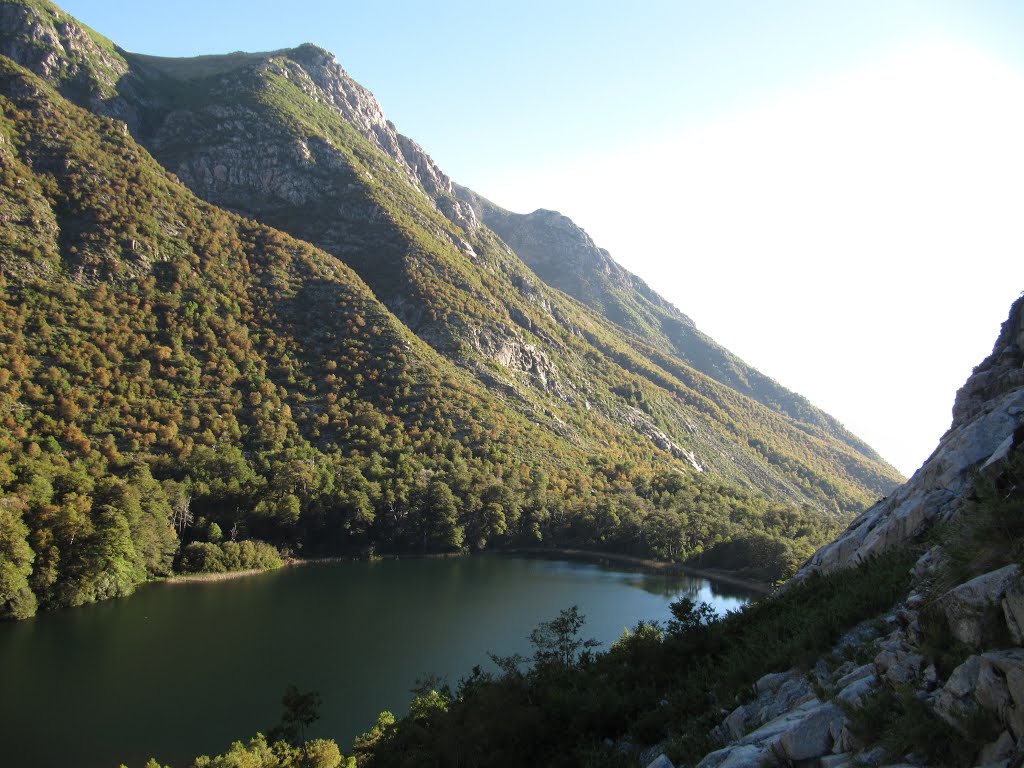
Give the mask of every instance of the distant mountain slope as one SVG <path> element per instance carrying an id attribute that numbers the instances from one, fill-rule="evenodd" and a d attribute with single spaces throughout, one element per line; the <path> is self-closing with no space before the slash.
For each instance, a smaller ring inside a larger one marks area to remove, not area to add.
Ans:
<path id="1" fill-rule="evenodd" d="M 833 418 L 812 405 L 807 399 L 787 389 L 750 366 L 698 330 L 692 320 L 655 292 L 642 280 L 619 265 L 570 219 L 554 211 L 540 209 L 528 214 L 511 213 L 468 189 L 456 186 L 457 196 L 471 205 L 478 219 L 502 238 L 531 269 L 548 284 L 574 297 L 625 330 L 640 337 L 656 348 L 677 356 L 688 365 L 735 390 L 801 422 L 815 425 L 872 459 L 881 460 L 877 453 Z"/>

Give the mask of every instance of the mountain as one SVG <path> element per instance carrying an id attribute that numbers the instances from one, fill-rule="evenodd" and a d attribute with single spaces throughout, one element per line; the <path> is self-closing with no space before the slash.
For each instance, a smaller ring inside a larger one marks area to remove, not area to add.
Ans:
<path id="1" fill-rule="evenodd" d="M 138 581 L 185 566 L 216 569 L 238 561 L 228 543 L 262 540 L 292 552 L 447 550 L 539 542 L 766 566 L 772 574 L 791 568 L 853 513 L 895 486 L 899 474 L 830 419 L 687 329 L 696 353 L 672 336 L 645 335 L 597 305 L 590 307 L 540 278 L 480 216 L 481 199 L 454 186 L 419 146 L 396 131 L 370 93 L 350 79 L 332 55 L 312 45 L 274 52 L 164 59 L 126 52 L 43 0 L 0 1 L 3 165 L 0 258 L 4 282 L 0 395 L 0 481 L 8 570 L 0 601 L 9 615 L 24 615 L 34 604 L 71 605 L 129 591 Z M 620 293 L 655 317 L 686 325 L 682 316 L 630 277 Z"/>

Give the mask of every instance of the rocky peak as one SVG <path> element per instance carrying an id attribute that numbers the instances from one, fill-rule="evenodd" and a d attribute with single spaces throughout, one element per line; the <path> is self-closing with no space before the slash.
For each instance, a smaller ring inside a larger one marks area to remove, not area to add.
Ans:
<path id="1" fill-rule="evenodd" d="M 991 355 L 974 369 L 973 374 L 958 392 L 953 409 L 953 430 L 977 417 L 986 409 L 986 404 L 997 399 L 1000 395 L 1024 385 L 1024 294 L 1012 306 L 1008 319 L 1004 323 Z"/>
<path id="2" fill-rule="evenodd" d="M 471 208 L 455 198 L 451 181 L 419 144 L 398 132 L 394 124 L 387 119 L 381 106 L 372 93 L 349 76 L 333 54 L 315 45 L 307 43 L 287 52 L 287 58 L 301 66 L 314 88 L 307 91 L 315 100 L 330 107 L 342 116 L 365 138 L 380 149 L 400 166 L 413 184 L 422 189 L 448 218 L 469 232 L 477 227 L 476 218 Z"/>
<path id="3" fill-rule="evenodd" d="M 471 190 L 456 185 L 455 193 L 474 211 L 475 216 L 502 238 L 529 267 L 546 283 L 605 313 L 617 311 L 618 301 L 616 294 L 621 292 L 638 293 L 660 305 L 669 306 L 641 280 L 617 264 L 606 250 L 598 247 L 588 233 L 568 217 L 555 210 L 538 209 L 528 214 L 517 214 L 497 206 Z"/>

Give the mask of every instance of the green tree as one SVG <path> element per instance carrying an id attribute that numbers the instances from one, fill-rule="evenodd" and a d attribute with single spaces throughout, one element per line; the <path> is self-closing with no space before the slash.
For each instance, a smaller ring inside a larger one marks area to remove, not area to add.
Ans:
<path id="1" fill-rule="evenodd" d="M 271 740 L 283 740 L 302 749 L 304 765 L 309 765 L 309 757 L 306 745 L 306 729 L 319 719 L 319 708 L 321 704 L 320 693 L 314 690 L 303 693 L 294 685 L 290 685 L 286 688 L 281 701 L 284 708 L 280 724 L 270 731 Z"/>
<path id="2" fill-rule="evenodd" d="M 461 548 L 464 538 L 463 528 L 458 524 L 458 507 L 455 497 L 448 485 L 436 478 L 431 480 L 422 494 L 418 504 L 420 523 L 422 549 L 428 551 L 434 550 L 457 549 Z"/>
<path id="3" fill-rule="evenodd" d="M 580 639 L 579 634 L 586 620 L 584 615 L 579 612 L 578 606 L 562 610 L 557 618 L 540 624 L 531 632 L 529 639 L 534 648 L 534 659 L 538 666 L 553 665 L 569 668 L 576 665 L 585 653 L 600 644 L 596 639 Z"/>
<path id="4" fill-rule="evenodd" d="M 221 542 L 223 538 L 223 533 L 221 527 L 215 522 L 211 522 L 208 527 L 207 532 L 207 540 L 211 543 L 217 544 Z"/>
<path id="5" fill-rule="evenodd" d="M 0 499 L 0 618 L 22 619 L 34 615 L 37 605 L 37 600 L 29 585 L 28 578 L 31 574 L 34 554 L 26 539 L 29 533 L 28 528 L 14 508 L 12 499 Z"/>

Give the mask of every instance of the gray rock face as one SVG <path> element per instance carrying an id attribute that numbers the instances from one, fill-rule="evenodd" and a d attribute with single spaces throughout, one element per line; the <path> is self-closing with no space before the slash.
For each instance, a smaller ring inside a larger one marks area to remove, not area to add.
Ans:
<path id="1" fill-rule="evenodd" d="M 837 706 L 814 698 L 781 715 L 742 737 L 726 748 L 710 753 L 698 764 L 698 768 L 721 768 L 729 766 L 744 766 L 761 765 L 768 761 L 781 759 L 796 762 L 821 757 L 832 752 L 841 740 L 845 717 Z"/>
<path id="2" fill-rule="evenodd" d="M 851 566 L 915 537 L 937 522 L 950 520 L 963 505 L 966 492 L 973 483 L 971 472 L 984 465 L 992 467 L 1008 456 L 1024 439 L 1024 297 L 1014 303 L 1004 324 L 994 351 L 975 371 L 958 393 L 953 411 L 953 423 L 933 454 L 904 486 L 863 513 L 834 541 L 815 553 L 793 579 L 798 581 L 814 571 L 828 572 Z"/>
<path id="3" fill-rule="evenodd" d="M 815 571 L 828 572 L 856 565 L 873 555 L 880 554 L 899 544 L 912 540 L 935 523 L 951 519 L 963 505 L 966 492 L 973 482 L 971 472 L 987 460 L 1024 422 L 1024 388 L 1018 388 L 1000 396 L 990 404 L 991 408 L 972 421 L 947 433 L 938 449 L 908 483 L 861 515 L 838 538 L 815 553 L 793 578 L 798 581 Z"/>
<path id="4" fill-rule="evenodd" d="M 1013 754 L 1015 747 L 1015 742 L 1011 734 L 1007 731 L 1003 731 L 993 742 L 985 746 L 982 750 L 979 757 L 979 764 L 983 766 L 988 766 L 1008 760 Z"/>
<path id="5" fill-rule="evenodd" d="M 992 610 L 997 609 L 1001 615 L 1006 595 L 1019 583 L 1020 569 L 1015 565 L 1010 565 L 995 571 L 981 575 L 956 587 L 940 597 L 933 608 L 944 616 L 952 635 L 955 639 L 976 649 L 980 648 L 993 638 L 986 637 L 987 624 Z"/>
<path id="6" fill-rule="evenodd" d="M 1024 588 L 1019 581 L 1010 585 L 1003 597 L 1001 604 L 1006 624 L 1014 643 L 1019 646 L 1024 645 Z"/>
<path id="7" fill-rule="evenodd" d="M 1024 650 L 1018 648 L 991 652 L 972 656 L 953 671 L 945 685 L 935 698 L 934 711 L 954 728 L 963 729 L 964 720 L 979 708 L 995 715 L 1018 741 L 1024 734 Z"/>
<path id="8" fill-rule="evenodd" d="M 797 706 L 801 705 L 816 698 L 810 683 L 805 676 L 793 671 L 767 675 L 756 683 L 757 697 L 754 701 L 736 708 L 723 722 L 718 734 L 721 738 L 729 740 L 739 739 L 749 732 L 761 727 Z"/>
<path id="9" fill-rule="evenodd" d="M 627 407 L 622 414 L 622 420 L 644 435 L 660 448 L 676 457 L 689 463 L 696 472 L 703 472 L 704 468 L 696 453 L 681 446 L 663 431 L 657 427 L 649 417 L 640 410 L 634 407 Z"/>
<path id="10" fill-rule="evenodd" d="M 647 764 L 646 768 L 674 768 L 673 764 L 665 754 L 661 754 L 649 763 Z"/>
<path id="11" fill-rule="evenodd" d="M 989 403 L 1002 395 L 1024 385 L 1024 299 L 1017 299 L 1008 318 L 1004 323 L 991 355 L 975 369 L 972 375 L 957 394 L 953 410 L 953 420 L 954 426 L 975 420 L 989 409 Z"/>
<path id="12" fill-rule="evenodd" d="M 766 675 L 756 683 L 756 696 L 754 700 L 738 707 L 712 732 L 712 737 L 727 742 L 728 746 L 707 755 L 698 768 L 720 768 L 724 766 L 758 766 L 766 764 L 786 764 L 843 766 L 853 759 L 851 751 L 859 748 L 848 731 L 848 721 L 839 704 L 844 703 L 855 705 L 876 689 L 878 682 L 874 664 L 856 665 L 848 662 L 830 672 L 824 669 L 814 672 L 821 686 L 835 692 L 831 701 L 820 701 L 806 675 L 794 670 Z M 860 762 L 865 755 L 859 753 L 855 756 Z"/>
<path id="13" fill-rule="evenodd" d="M 468 231 L 476 228 L 477 222 L 471 207 L 455 198 L 451 181 L 416 142 L 398 133 L 394 125 L 385 116 L 382 108 L 371 92 L 351 78 L 331 53 L 314 45 L 306 44 L 289 52 L 290 59 L 278 60 L 267 66 L 276 68 L 294 81 L 300 83 L 309 96 L 339 113 L 367 139 L 400 165 L 410 180 L 434 201 L 445 200 L 447 204 L 439 207 L 446 216 Z"/>
<path id="14" fill-rule="evenodd" d="M 477 328 L 470 331 L 472 344 L 488 357 L 507 369 L 526 374 L 536 386 L 568 400 L 573 398 L 568 384 L 564 383 L 558 369 L 545 353 L 534 345 L 527 343 L 516 337 L 508 335 L 498 335 L 488 329 Z"/>
<path id="15" fill-rule="evenodd" d="M 94 36 L 61 11 L 4 3 L 0 7 L 0 53 L 40 75 L 53 84 L 70 100 L 96 113 L 124 121 L 133 129 L 138 123 L 138 113 L 131 100 L 124 96 L 135 94 L 128 63 L 115 50 L 113 45 L 98 35 Z"/>

